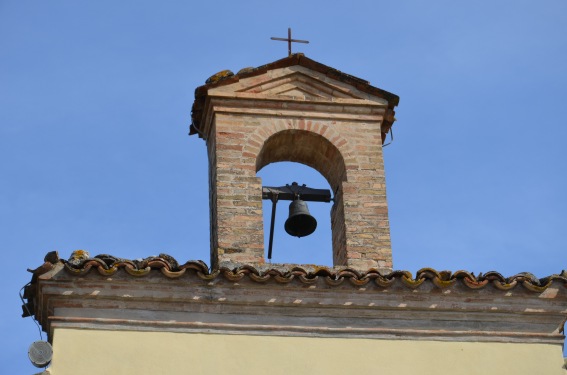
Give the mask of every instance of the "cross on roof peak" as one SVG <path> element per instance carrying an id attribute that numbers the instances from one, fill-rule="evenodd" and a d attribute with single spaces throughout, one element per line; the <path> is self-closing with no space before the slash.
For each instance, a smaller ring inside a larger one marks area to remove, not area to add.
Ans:
<path id="1" fill-rule="evenodd" d="M 291 28 L 288 28 L 288 36 L 287 38 L 283 38 L 271 37 L 271 40 L 283 41 L 287 41 L 288 43 L 288 56 L 291 56 L 292 54 L 291 44 L 292 42 L 303 43 L 308 44 L 309 42 L 310 41 L 293 39 L 291 37 Z"/>

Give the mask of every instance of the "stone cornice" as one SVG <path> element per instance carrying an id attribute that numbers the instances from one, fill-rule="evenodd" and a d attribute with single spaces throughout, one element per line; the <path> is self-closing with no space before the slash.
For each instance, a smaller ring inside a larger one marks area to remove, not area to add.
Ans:
<path id="1" fill-rule="evenodd" d="M 245 69 L 235 75 L 230 71 L 219 72 L 218 77 L 199 87 L 195 91 L 195 100 L 192 107 L 192 121 L 189 134 L 198 134 L 202 136 L 207 133 L 206 128 L 207 107 L 211 96 L 217 97 L 230 94 L 222 91 L 226 85 L 238 84 L 241 80 L 245 80 L 260 76 L 274 70 L 295 68 L 302 72 L 310 72 L 322 82 L 331 80 L 344 85 L 350 86 L 351 90 L 379 99 L 382 103 L 378 103 L 382 106 L 387 105 L 386 114 L 383 121 L 383 133 L 388 132 L 394 121 L 394 108 L 399 104 L 399 97 L 384 90 L 371 86 L 369 82 L 342 72 L 310 59 L 301 54 L 295 54 L 286 58 L 255 68 Z M 369 105 L 372 101 L 376 106 L 376 101 L 364 99 L 354 99 L 336 98 L 328 100 L 314 98 L 306 101 L 313 103 L 328 103 L 345 101 L 344 103 L 350 105 Z M 258 99 L 263 98 L 271 100 L 278 100 L 276 95 L 257 94 L 241 92 L 231 93 L 232 98 L 247 99 Z M 289 97 L 285 97 L 287 101 L 294 101 Z"/>
<path id="2" fill-rule="evenodd" d="M 180 265 L 172 258 L 164 255 L 138 261 L 124 260 L 103 255 L 91 258 L 49 261 L 34 271 L 32 283 L 26 290 L 26 297 L 35 316 L 47 332 L 59 327 L 197 332 L 292 335 L 309 336 L 395 338 L 404 339 L 561 343 L 563 339 L 562 328 L 567 312 L 567 280 L 564 275 L 555 275 L 539 280 L 527 273 L 505 278 L 495 272 L 477 276 L 461 271 L 452 273 L 423 269 L 413 278 L 409 272 L 397 271 L 384 275 L 372 270 L 362 273 L 353 270 L 290 266 L 224 268 L 210 272 L 203 262 L 190 262 Z"/>

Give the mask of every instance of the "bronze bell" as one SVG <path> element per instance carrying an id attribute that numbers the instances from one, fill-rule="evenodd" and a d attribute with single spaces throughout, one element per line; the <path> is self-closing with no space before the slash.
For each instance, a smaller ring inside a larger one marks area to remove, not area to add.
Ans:
<path id="1" fill-rule="evenodd" d="M 307 236 L 313 233 L 317 226 L 317 221 L 309 212 L 306 202 L 296 198 L 289 206 L 289 216 L 285 223 L 284 227 L 287 233 L 292 236 L 301 237 Z"/>

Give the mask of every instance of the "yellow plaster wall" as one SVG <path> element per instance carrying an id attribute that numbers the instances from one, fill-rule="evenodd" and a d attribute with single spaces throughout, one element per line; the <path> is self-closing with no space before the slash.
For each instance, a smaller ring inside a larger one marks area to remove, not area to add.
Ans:
<path id="1" fill-rule="evenodd" d="M 486 374 L 527 374 L 564 375 L 562 349 L 557 345 L 528 344 L 476 343 L 421 341 L 318 338 L 203 334 L 194 334 L 158 332 L 111 331 L 64 329 L 56 329 L 54 333 L 54 352 L 50 375 L 127 374 L 271 374 L 365 374 L 377 373 L 403 375 L 451 373 L 461 375 Z"/>

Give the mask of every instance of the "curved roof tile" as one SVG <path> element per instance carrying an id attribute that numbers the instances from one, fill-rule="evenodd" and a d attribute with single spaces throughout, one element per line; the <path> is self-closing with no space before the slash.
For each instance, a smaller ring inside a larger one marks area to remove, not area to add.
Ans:
<path id="1" fill-rule="evenodd" d="M 459 283 L 471 289 L 481 289 L 491 285 L 497 289 L 505 291 L 521 285 L 531 292 L 543 292 L 555 281 L 561 282 L 567 288 L 567 271 L 541 278 L 526 272 L 507 277 L 493 271 L 476 275 L 470 272 L 461 270 L 454 272 L 423 268 L 416 272 L 415 278 L 409 271 L 393 271 L 384 275 L 374 268 L 363 272 L 348 268 L 335 268 L 291 265 L 260 269 L 252 264 L 232 268 L 222 267 L 217 270 L 210 270 L 203 261 L 189 261 L 180 265 L 175 258 L 166 254 L 135 260 L 122 259 L 106 254 L 102 254 L 91 257 L 84 251 L 75 251 L 69 260 L 61 260 L 55 251 L 48 253 L 42 266 L 29 271 L 33 273 L 32 283 L 41 275 L 51 270 L 56 263 L 63 263 L 66 271 L 71 275 L 80 276 L 86 275 L 94 270 L 104 276 L 112 275 L 121 269 L 133 277 L 142 277 L 158 271 L 167 278 L 173 279 L 183 276 L 187 270 L 192 270 L 197 277 L 205 281 L 221 278 L 234 282 L 247 278 L 256 283 L 274 282 L 280 284 L 286 284 L 297 278 L 303 284 L 315 283 L 321 278 L 330 286 L 342 285 L 346 279 L 351 285 L 359 287 L 371 282 L 382 288 L 387 288 L 398 282 L 413 290 L 428 281 L 442 290 Z"/>

